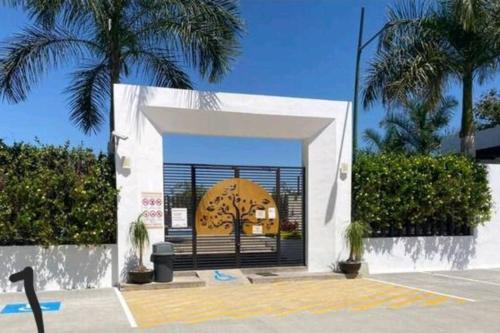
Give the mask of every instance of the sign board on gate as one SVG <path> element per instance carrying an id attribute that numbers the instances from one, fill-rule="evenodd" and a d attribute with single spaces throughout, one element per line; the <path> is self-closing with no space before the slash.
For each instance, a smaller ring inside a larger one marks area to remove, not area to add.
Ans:
<path id="1" fill-rule="evenodd" d="M 252 233 L 258 235 L 262 235 L 263 233 L 263 226 L 261 225 L 253 225 L 252 228 Z"/>
<path id="2" fill-rule="evenodd" d="M 276 209 L 275 207 L 272 207 L 268 208 L 268 218 L 271 219 L 275 219 L 276 217 Z"/>
<path id="3" fill-rule="evenodd" d="M 257 209 L 255 212 L 255 217 L 258 219 L 265 219 L 266 217 L 266 211 L 263 209 Z"/>
<path id="4" fill-rule="evenodd" d="M 188 226 L 187 208 L 171 208 L 171 223 L 172 228 L 187 228 Z"/>

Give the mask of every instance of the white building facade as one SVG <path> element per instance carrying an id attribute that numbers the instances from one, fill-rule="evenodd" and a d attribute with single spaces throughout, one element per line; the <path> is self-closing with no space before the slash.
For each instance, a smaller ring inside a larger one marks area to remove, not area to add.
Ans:
<path id="1" fill-rule="evenodd" d="M 127 139 L 117 139 L 116 150 L 116 180 L 119 191 L 118 206 L 118 231 L 117 244 L 119 281 L 125 280 L 128 267 L 134 264 L 128 233 L 130 225 L 142 212 L 144 193 L 152 193 L 159 198 L 163 198 L 163 163 L 168 161 L 168 156 L 163 156 L 163 135 L 167 133 L 263 138 L 298 139 L 302 141 L 303 164 L 305 168 L 306 216 L 306 231 L 305 254 L 307 269 L 312 272 L 331 271 L 333 266 L 347 255 L 343 232 L 350 222 L 352 134 L 351 105 L 347 102 L 310 99 L 207 92 L 128 85 L 115 85 L 115 133 Z M 149 224 L 150 243 L 164 241 L 164 226 L 160 218 L 157 223 Z M 145 254 L 146 264 L 149 260 L 149 251 Z"/>

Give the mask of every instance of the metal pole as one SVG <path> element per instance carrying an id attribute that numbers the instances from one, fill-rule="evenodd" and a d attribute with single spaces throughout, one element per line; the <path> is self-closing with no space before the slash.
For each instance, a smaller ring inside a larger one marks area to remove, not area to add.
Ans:
<path id="1" fill-rule="evenodd" d="M 356 52 L 355 84 L 354 88 L 353 109 L 352 122 L 353 120 L 352 131 L 353 138 L 352 151 L 351 181 L 351 222 L 353 221 L 354 203 L 355 196 L 353 188 L 354 188 L 355 175 L 354 174 L 354 165 L 356 153 L 357 145 L 357 133 L 358 99 L 359 80 L 360 62 L 362 47 L 363 30 L 364 22 L 364 7 L 362 7 L 361 10 L 359 30 L 358 41 Z"/>
<path id="2" fill-rule="evenodd" d="M 357 134 L 358 102 L 359 79 L 360 65 L 360 61 L 362 49 L 363 30 L 364 24 L 364 14 L 365 8 L 362 6 L 361 10 L 359 30 L 358 41 L 356 52 L 356 57 L 355 80 L 354 90 L 353 107 L 353 139 L 352 156 L 352 160 L 354 163 L 356 148 L 357 150 Z"/>

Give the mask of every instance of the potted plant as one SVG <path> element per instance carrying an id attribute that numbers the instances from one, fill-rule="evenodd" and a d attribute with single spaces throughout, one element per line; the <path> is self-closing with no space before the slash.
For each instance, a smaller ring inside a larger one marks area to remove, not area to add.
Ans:
<path id="1" fill-rule="evenodd" d="M 368 229 L 366 225 L 358 221 L 355 221 L 350 224 L 346 230 L 345 238 L 348 244 L 350 250 L 349 254 L 349 258 L 345 261 L 339 262 L 339 266 L 341 271 L 345 274 L 349 276 L 357 276 L 358 273 L 361 267 L 361 262 L 363 251 L 363 238 L 367 232 Z"/>
<path id="2" fill-rule="evenodd" d="M 133 283 L 142 284 L 151 282 L 153 277 L 153 270 L 148 268 L 144 266 L 143 261 L 143 252 L 145 247 L 149 245 L 149 238 L 147 229 L 142 219 L 143 213 L 141 213 L 138 217 L 136 221 L 132 222 L 129 230 L 130 240 L 132 245 L 134 249 L 138 252 L 139 262 L 138 266 L 134 269 L 128 272 L 129 282 Z"/>

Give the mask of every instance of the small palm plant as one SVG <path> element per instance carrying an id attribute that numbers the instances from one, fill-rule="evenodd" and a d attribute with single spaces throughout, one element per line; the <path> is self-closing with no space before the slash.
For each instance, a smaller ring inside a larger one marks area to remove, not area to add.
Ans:
<path id="1" fill-rule="evenodd" d="M 348 227 L 345 234 L 345 238 L 349 246 L 349 258 L 345 261 L 341 261 L 339 264 L 341 271 L 345 273 L 347 277 L 356 277 L 361 266 L 361 261 L 363 253 L 364 248 L 363 243 L 363 238 L 368 232 L 368 226 L 358 221 L 353 221 Z"/>
<path id="2" fill-rule="evenodd" d="M 367 227 L 362 223 L 358 221 L 354 221 L 356 222 L 351 223 L 346 230 L 346 234 L 345 236 L 350 248 L 349 257 L 347 261 L 352 262 L 357 262 L 361 261 L 364 249 L 363 242 L 363 238 L 367 232 Z"/>
<path id="3" fill-rule="evenodd" d="M 148 269 L 144 266 L 143 261 L 143 254 L 145 247 L 149 245 L 149 237 L 147 229 L 142 219 L 144 212 L 138 216 L 137 220 L 131 223 L 129 232 L 130 236 L 130 240 L 133 248 L 137 250 L 139 255 L 139 264 L 136 271 L 143 272 L 148 271 Z"/>

